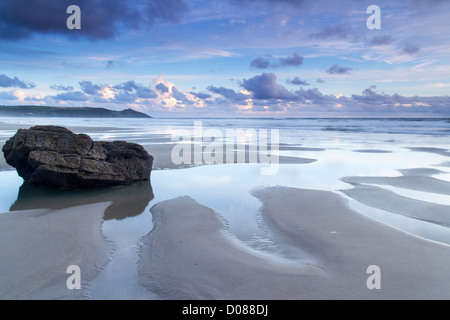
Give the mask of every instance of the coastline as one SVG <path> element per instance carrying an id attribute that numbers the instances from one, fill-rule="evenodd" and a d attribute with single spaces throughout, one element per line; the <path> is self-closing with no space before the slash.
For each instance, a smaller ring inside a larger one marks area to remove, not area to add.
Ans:
<path id="1" fill-rule="evenodd" d="M 351 200 L 398 215 L 431 222 L 444 228 L 450 223 L 446 213 L 450 205 L 434 203 L 432 195 L 449 196 L 450 184 L 448 176 L 449 154 L 446 149 L 434 147 L 408 147 L 406 143 L 387 145 L 382 141 L 368 146 L 321 140 L 316 145 L 311 138 L 294 143 L 292 139 L 282 140 L 279 146 L 279 172 L 273 177 L 260 177 L 259 166 L 250 161 L 252 148 L 233 150 L 235 161 L 228 166 L 193 162 L 197 155 L 192 151 L 190 164 L 174 164 L 171 155 L 175 142 L 170 140 L 170 129 L 147 133 L 127 127 L 89 126 L 80 122 L 67 127 L 78 133 L 86 132 L 96 140 L 121 139 L 142 144 L 155 158 L 152 184 L 76 194 L 58 194 L 20 190 L 16 200 L 12 189 L 6 200 L 14 212 L 0 214 L 0 219 L 6 226 L 14 216 L 15 232 L 4 232 L 1 239 L 5 243 L 18 243 L 4 250 L 0 278 L 8 286 L 0 290 L 0 299 L 88 299 L 95 288 L 95 298 L 107 296 L 103 291 L 112 285 L 93 281 L 101 278 L 113 284 L 126 274 L 111 275 L 116 268 L 127 266 L 122 272 L 139 274 L 129 278 L 132 284 L 121 284 L 147 299 L 405 299 L 448 299 L 449 276 L 445 274 L 445 266 L 449 264 L 448 246 L 405 233 L 367 217 L 346 203 Z M 78 256 L 81 246 L 93 245 L 77 261 L 83 269 L 83 290 L 67 293 L 64 265 L 69 265 L 71 256 Z M 367 269 L 371 265 L 379 265 L 382 273 L 382 290 L 370 290 L 366 287 Z M 251 243 L 251 235 L 243 234 L 245 230 L 258 231 L 260 221 L 264 227 L 261 242 Z M 48 262 L 37 276 L 31 265 L 42 258 Z M 27 243 L 38 246 L 32 253 L 26 254 L 17 248 L 27 247 Z M 16 127 L 8 124 L 0 139 L 5 140 Z M 0 155 L 0 172 L 12 171 Z M 124 230 L 122 222 L 139 225 L 139 234 L 133 227 Z M 423 193 L 421 200 L 408 195 L 408 190 Z M 70 241 L 61 234 L 75 222 L 75 230 L 68 230 Z M 124 264 L 119 259 L 139 258 L 139 262 Z M 104 277 L 96 277 L 110 265 L 112 270 Z M 294 250 L 285 256 L 276 252 L 286 248 Z M 276 241 L 275 247 L 264 246 L 265 240 Z M 245 156 L 246 164 L 237 163 L 238 156 Z M 91 209 L 88 219 L 83 219 L 86 207 Z M 35 283 L 26 281 L 35 276 L 42 280 Z M 230 212 L 247 216 L 243 217 L 227 216 Z M 45 249 L 49 244 L 56 246 L 54 251 Z M 10 268 L 23 262 L 25 267 Z M 395 189 L 401 189 L 405 193 L 395 194 Z M 73 242 L 80 243 L 80 247 L 71 247 Z M 248 206 L 249 198 L 257 204 Z M 228 209 L 219 202 L 229 203 Z"/>

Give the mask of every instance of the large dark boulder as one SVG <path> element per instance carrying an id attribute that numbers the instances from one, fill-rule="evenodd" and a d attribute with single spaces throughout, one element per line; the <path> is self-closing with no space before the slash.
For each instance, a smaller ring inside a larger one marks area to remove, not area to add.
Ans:
<path id="1" fill-rule="evenodd" d="M 29 129 L 20 129 L 2 148 L 7 163 L 15 168 L 28 185 L 34 185 L 49 186 L 64 190 L 92 188 L 120 185 L 127 185 L 135 182 L 149 180 L 153 162 L 153 158 L 141 145 L 120 141 L 109 142 L 99 141 L 94 141 L 86 134 L 75 134 L 66 128 L 53 126 L 36 126 Z"/>

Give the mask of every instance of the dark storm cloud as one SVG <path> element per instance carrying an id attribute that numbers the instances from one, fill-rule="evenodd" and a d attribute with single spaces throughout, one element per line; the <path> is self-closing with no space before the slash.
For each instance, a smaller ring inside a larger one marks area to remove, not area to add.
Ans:
<path id="1" fill-rule="evenodd" d="M 286 82 L 290 84 L 296 85 L 307 86 L 311 84 L 306 81 L 302 80 L 298 77 L 295 77 L 295 78 L 291 80 L 289 78 Z"/>
<path id="2" fill-rule="evenodd" d="M 11 78 L 4 74 L 0 74 L 0 87 L 8 88 L 9 87 L 14 87 L 18 88 L 27 89 L 34 88 L 35 84 L 22 81 L 17 77 Z"/>
<path id="3" fill-rule="evenodd" d="M 350 74 L 350 71 L 353 69 L 349 67 L 344 67 L 336 65 L 334 65 L 325 71 L 329 74 Z"/>
<path id="4" fill-rule="evenodd" d="M 133 29 L 144 28 L 152 25 L 158 21 L 177 21 L 188 9 L 182 0 L 137 0 L 133 1 L 121 0 L 110 1 L 106 0 L 61 0 L 53 1 L 31 0 L 1 0 L 0 5 L 0 39 L 14 41 L 30 37 L 35 34 L 63 34 L 75 38 L 86 38 L 92 40 L 111 38 L 118 35 L 121 26 Z M 68 30 L 66 24 L 67 19 L 70 15 L 65 12 L 70 5 L 78 5 L 81 10 L 81 30 Z"/>
<path id="5" fill-rule="evenodd" d="M 241 84 L 242 87 L 248 91 L 252 92 L 253 98 L 256 99 L 296 99 L 295 95 L 282 86 L 276 83 L 277 78 L 275 74 L 271 73 L 263 73 L 263 74 L 255 76 L 249 79 L 244 79 Z"/>

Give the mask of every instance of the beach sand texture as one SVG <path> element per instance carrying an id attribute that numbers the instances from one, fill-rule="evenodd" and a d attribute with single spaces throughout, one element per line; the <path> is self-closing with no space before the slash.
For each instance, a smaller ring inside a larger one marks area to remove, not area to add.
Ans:
<path id="1" fill-rule="evenodd" d="M 249 192 L 260 201 L 260 216 L 268 232 L 276 239 L 280 249 L 291 248 L 297 253 L 295 258 L 255 249 L 233 235 L 221 213 L 180 191 L 179 197 L 155 201 L 152 207 L 153 227 L 138 243 L 128 244 L 136 253 L 139 285 L 147 289 L 155 299 L 228 299 L 236 300 L 287 299 L 450 299 L 450 245 L 428 240 L 399 230 L 365 216 L 349 204 L 353 201 L 397 215 L 428 222 L 445 228 L 450 225 L 450 205 L 407 196 L 407 191 L 446 197 L 450 194 L 450 183 L 448 178 L 449 154 L 448 149 L 429 147 L 402 148 L 412 157 L 417 154 L 428 167 L 408 166 L 396 168 L 393 176 L 389 159 L 394 159 L 399 150 L 380 143 L 372 149 L 361 146 L 354 148 L 350 142 L 342 154 L 351 162 L 351 156 L 381 159 L 391 175 L 357 175 L 339 176 L 340 170 L 333 174 L 346 189 L 330 191 L 288 186 L 259 186 Z M 11 203 L 11 212 L 0 213 L 0 299 L 89 299 L 91 284 L 114 256 L 115 244 L 102 233 L 102 225 L 111 220 L 119 221 L 141 214 L 161 189 L 148 184 L 78 194 L 50 194 L 45 190 L 38 191 L 21 188 L 16 201 Z M 279 165 L 300 165 L 318 170 L 318 180 L 325 173 L 317 169 L 337 170 L 348 165 L 340 162 L 343 158 L 332 158 L 334 148 L 321 148 L 325 145 L 281 143 Z M 154 170 L 175 170 L 197 165 L 175 165 L 170 157 L 174 145 L 166 134 L 149 134 L 137 140 L 155 157 Z M 82 271 L 82 290 L 69 290 L 66 285 L 68 265 L 79 265 Z M 381 289 L 370 290 L 366 285 L 370 274 L 366 271 L 372 264 L 380 267 Z M 127 137 L 128 131 L 115 128 L 71 127 L 76 132 L 89 131 L 100 138 L 106 131 Z M 4 163 L 3 154 L 0 158 L 0 170 L 12 170 Z M 236 154 L 243 153 L 250 154 L 245 150 L 235 150 Z M 405 190 L 405 194 L 394 193 L 397 189 Z M 424 155 L 433 159 L 423 161 Z M 225 192 L 223 201 L 234 201 L 226 198 Z M 300 174 L 297 179 L 307 177 Z"/>
<path id="2" fill-rule="evenodd" d="M 104 212 L 110 203 L 106 202 L 79 206 L 57 210 L 44 209 L 19 211 L 0 214 L 0 250 L 1 254 L 0 265 L 0 299 L 89 299 L 88 282 L 95 278 L 102 269 L 109 261 L 109 254 L 114 250 L 114 245 L 102 236 L 101 227 Z M 72 265 L 79 265 L 81 272 L 81 290 L 69 290 L 65 283 L 71 274 L 67 274 L 67 268 Z"/>
<path id="3" fill-rule="evenodd" d="M 288 244 L 299 247 L 314 258 L 295 264 L 270 260 L 237 246 L 234 241 L 224 234 L 224 226 L 214 211 L 187 197 L 182 197 L 160 203 L 151 208 L 155 218 L 155 229 L 146 238 L 142 247 L 139 265 L 141 284 L 169 299 L 446 299 L 450 298 L 448 265 L 450 261 L 450 252 L 447 246 L 427 241 L 391 228 L 365 217 L 350 209 L 343 197 L 331 192 L 278 187 L 259 190 L 253 193 L 263 202 L 263 214 L 274 231 Z M 381 267 L 381 290 L 369 290 L 365 284 L 369 276 L 366 272 L 371 264 Z"/>

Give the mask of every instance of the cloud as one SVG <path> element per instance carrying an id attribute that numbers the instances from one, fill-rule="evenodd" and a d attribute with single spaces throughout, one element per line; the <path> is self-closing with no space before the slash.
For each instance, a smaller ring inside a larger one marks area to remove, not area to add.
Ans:
<path id="1" fill-rule="evenodd" d="M 370 39 L 368 42 L 370 46 L 381 46 L 391 44 L 393 41 L 392 36 L 388 35 L 379 35 Z"/>
<path id="2" fill-rule="evenodd" d="M 270 56 L 266 58 L 260 57 L 256 58 L 251 62 L 250 66 L 253 68 L 261 69 L 265 69 L 281 67 L 287 67 L 298 66 L 302 65 L 304 57 L 296 53 L 295 53 L 291 56 L 290 56 L 283 58 L 279 58 L 279 59 L 277 63 L 273 63 L 269 60 Z"/>
<path id="3" fill-rule="evenodd" d="M 113 99 L 110 99 L 111 102 L 120 102 L 118 103 L 124 102 L 133 103 L 138 98 L 136 94 L 137 93 L 121 90 L 123 91 L 116 92 Z"/>
<path id="4" fill-rule="evenodd" d="M 14 92 L 10 91 L 0 91 L 0 99 L 5 100 L 16 100 L 17 98 L 14 94 Z"/>
<path id="5" fill-rule="evenodd" d="M 179 90 L 174 86 L 173 88 L 172 86 L 172 97 L 174 97 L 177 101 L 178 104 L 191 105 L 195 104 L 194 103 L 194 100 L 186 93 L 184 93 Z"/>
<path id="6" fill-rule="evenodd" d="M 108 60 L 107 62 L 106 60 L 105 67 L 106 69 L 110 69 L 110 68 L 114 67 L 115 61 L 113 60 Z"/>
<path id="7" fill-rule="evenodd" d="M 80 91 L 75 91 L 73 92 L 68 92 L 59 94 L 53 97 L 55 100 L 60 101 L 80 101 L 85 102 L 83 101 L 88 101 L 89 99 L 87 95 Z"/>
<path id="8" fill-rule="evenodd" d="M 154 87 L 158 90 L 163 93 L 168 93 L 169 91 L 169 87 L 165 85 L 165 84 L 161 82 L 161 83 L 158 84 Z"/>
<path id="9" fill-rule="evenodd" d="M 34 88 L 36 84 L 30 83 L 28 83 L 21 80 L 17 77 L 11 78 L 4 74 L 0 74 L 0 87 L 8 88 L 11 87 L 26 89 Z"/>
<path id="10" fill-rule="evenodd" d="M 115 86 L 112 87 L 115 89 L 119 90 L 118 94 L 120 98 L 125 99 L 123 98 L 130 99 L 131 99 L 132 95 L 128 94 L 127 93 L 134 93 L 135 95 L 134 94 L 135 99 L 137 98 L 141 98 L 145 99 L 154 98 L 157 96 L 150 88 L 143 85 L 135 82 L 134 80 L 131 80 Z M 126 93 L 124 93 L 120 91 L 125 91 Z"/>
<path id="11" fill-rule="evenodd" d="M 282 86 L 276 83 L 277 78 L 275 74 L 271 73 L 263 73 L 263 74 L 255 76 L 249 79 L 244 79 L 241 84 L 244 89 L 252 93 L 253 99 L 295 99 L 295 95 Z"/>
<path id="12" fill-rule="evenodd" d="M 325 95 L 320 92 L 318 88 L 312 88 L 306 90 L 302 88 L 295 92 L 298 97 L 299 101 L 303 103 L 315 105 L 320 106 L 325 106 L 335 102 L 336 101 L 336 97 L 332 95 Z"/>
<path id="13" fill-rule="evenodd" d="M 325 80 L 324 80 L 320 78 L 319 78 L 315 81 L 318 83 L 325 83 Z"/>
<path id="14" fill-rule="evenodd" d="M 412 45 L 409 44 L 402 48 L 402 52 L 409 55 L 413 55 L 419 52 L 420 50 L 420 48 L 418 46 Z"/>
<path id="15" fill-rule="evenodd" d="M 1 0 L 0 5 L 0 39 L 14 41 L 30 37 L 37 34 L 61 34 L 73 38 L 94 40 L 114 38 L 127 28 L 134 29 L 147 28 L 159 21 L 167 21 L 176 22 L 189 10 L 183 0 L 137 0 L 133 1 L 121 0 L 110 1 L 106 0 L 64 0 L 52 1 L 30 0 Z M 67 6 L 76 5 L 80 7 L 81 13 L 81 30 L 67 30 L 66 21 L 69 16 L 66 12 Z"/>
<path id="16" fill-rule="evenodd" d="M 298 55 L 299 54 L 295 53 L 290 57 L 288 57 L 279 59 L 279 62 L 281 66 L 298 66 L 302 64 L 303 62 L 303 57 Z"/>
<path id="17" fill-rule="evenodd" d="M 159 19 L 167 21 L 177 22 L 189 9 L 183 0 L 154 0 L 150 1 L 143 1 L 147 3 L 144 10 L 151 23 Z"/>
<path id="18" fill-rule="evenodd" d="M 322 40 L 345 40 L 350 38 L 353 34 L 351 26 L 348 24 L 342 24 L 331 27 L 327 27 L 316 33 L 312 33 L 310 34 L 310 38 Z"/>
<path id="19" fill-rule="evenodd" d="M 355 112 L 363 112 L 369 114 L 376 114 L 381 112 L 395 114 L 401 113 L 410 114 L 450 114 L 450 96 L 441 97 L 437 96 L 423 97 L 416 96 L 408 97 L 397 94 L 390 94 L 380 93 L 376 90 L 376 86 L 373 85 L 363 91 L 361 95 L 353 95 L 349 98 L 345 98 L 349 110 Z"/>
<path id="20" fill-rule="evenodd" d="M 75 88 L 71 86 L 57 85 L 52 85 L 51 84 L 50 89 L 62 91 L 73 91 L 74 89 Z"/>
<path id="21" fill-rule="evenodd" d="M 212 97 L 210 94 L 204 93 L 196 93 L 192 92 L 193 95 L 198 98 L 204 100 L 208 99 Z"/>
<path id="22" fill-rule="evenodd" d="M 141 86 L 136 90 L 136 92 L 138 98 L 147 99 L 155 98 L 157 96 L 154 91 L 147 87 Z"/>
<path id="23" fill-rule="evenodd" d="M 255 59 L 251 62 L 251 66 L 252 68 L 263 69 L 267 69 L 272 66 L 269 60 L 264 58 L 259 57 Z"/>
<path id="24" fill-rule="evenodd" d="M 295 78 L 291 80 L 289 79 L 288 78 L 287 83 L 289 83 L 295 85 L 307 86 L 311 84 L 306 81 L 302 80 L 299 77 L 295 77 Z"/>
<path id="25" fill-rule="evenodd" d="M 277 83 L 277 76 L 272 73 L 264 73 L 255 77 L 241 80 L 240 85 L 245 91 L 239 93 L 234 90 L 222 87 L 207 87 L 211 92 L 220 94 L 223 98 L 216 98 L 208 103 L 212 110 L 226 108 L 230 112 L 250 114 L 267 113 L 273 112 L 282 113 L 286 116 L 315 115 L 367 116 L 391 116 L 400 115 L 405 116 L 450 115 L 450 97 L 423 97 L 415 96 L 409 97 L 396 94 L 387 94 L 377 91 L 376 86 L 370 86 L 359 94 L 354 94 L 350 96 L 345 96 L 341 94 L 324 94 L 317 88 L 306 89 L 302 88 L 292 92 Z M 234 111 L 230 110 L 228 106 L 234 106 Z M 247 91 L 250 95 L 242 93 Z"/>
<path id="26" fill-rule="evenodd" d="M 350 74 L 350 71 L 353 69 L 349 67 L 345 67 L 339 66 L 335 64 L 336 65 L 334 65 L 325 71 L 329 74 Z"/>
<path id="27" fill-rule="evenodd" d="M 87 94 L 98 94 L 99 92 L 102 88 L 100 85 L 96 85 L 94 84 L 90 81 L 80 81 L 79 84 L 83 92 Z"/>
<path id="28" fill-rule="evenodd" d="M 209 91 L 220 95 L 224 97 L 233 101 L 243 101 L 249 98 L 249 96 L 239 92 L 237 92 L 232 89 L 221 87 L 210 86 L 206 89 Z"/>
<path id="29" fill-rule="evenodd" d="M 135 81 L 131 80 L 126 82 L 125 82 L 121 84 L 114 86 L 115 89 L 124 90 L 130 92 L 131 92 L 139 88 L 140 87 Z"/>

